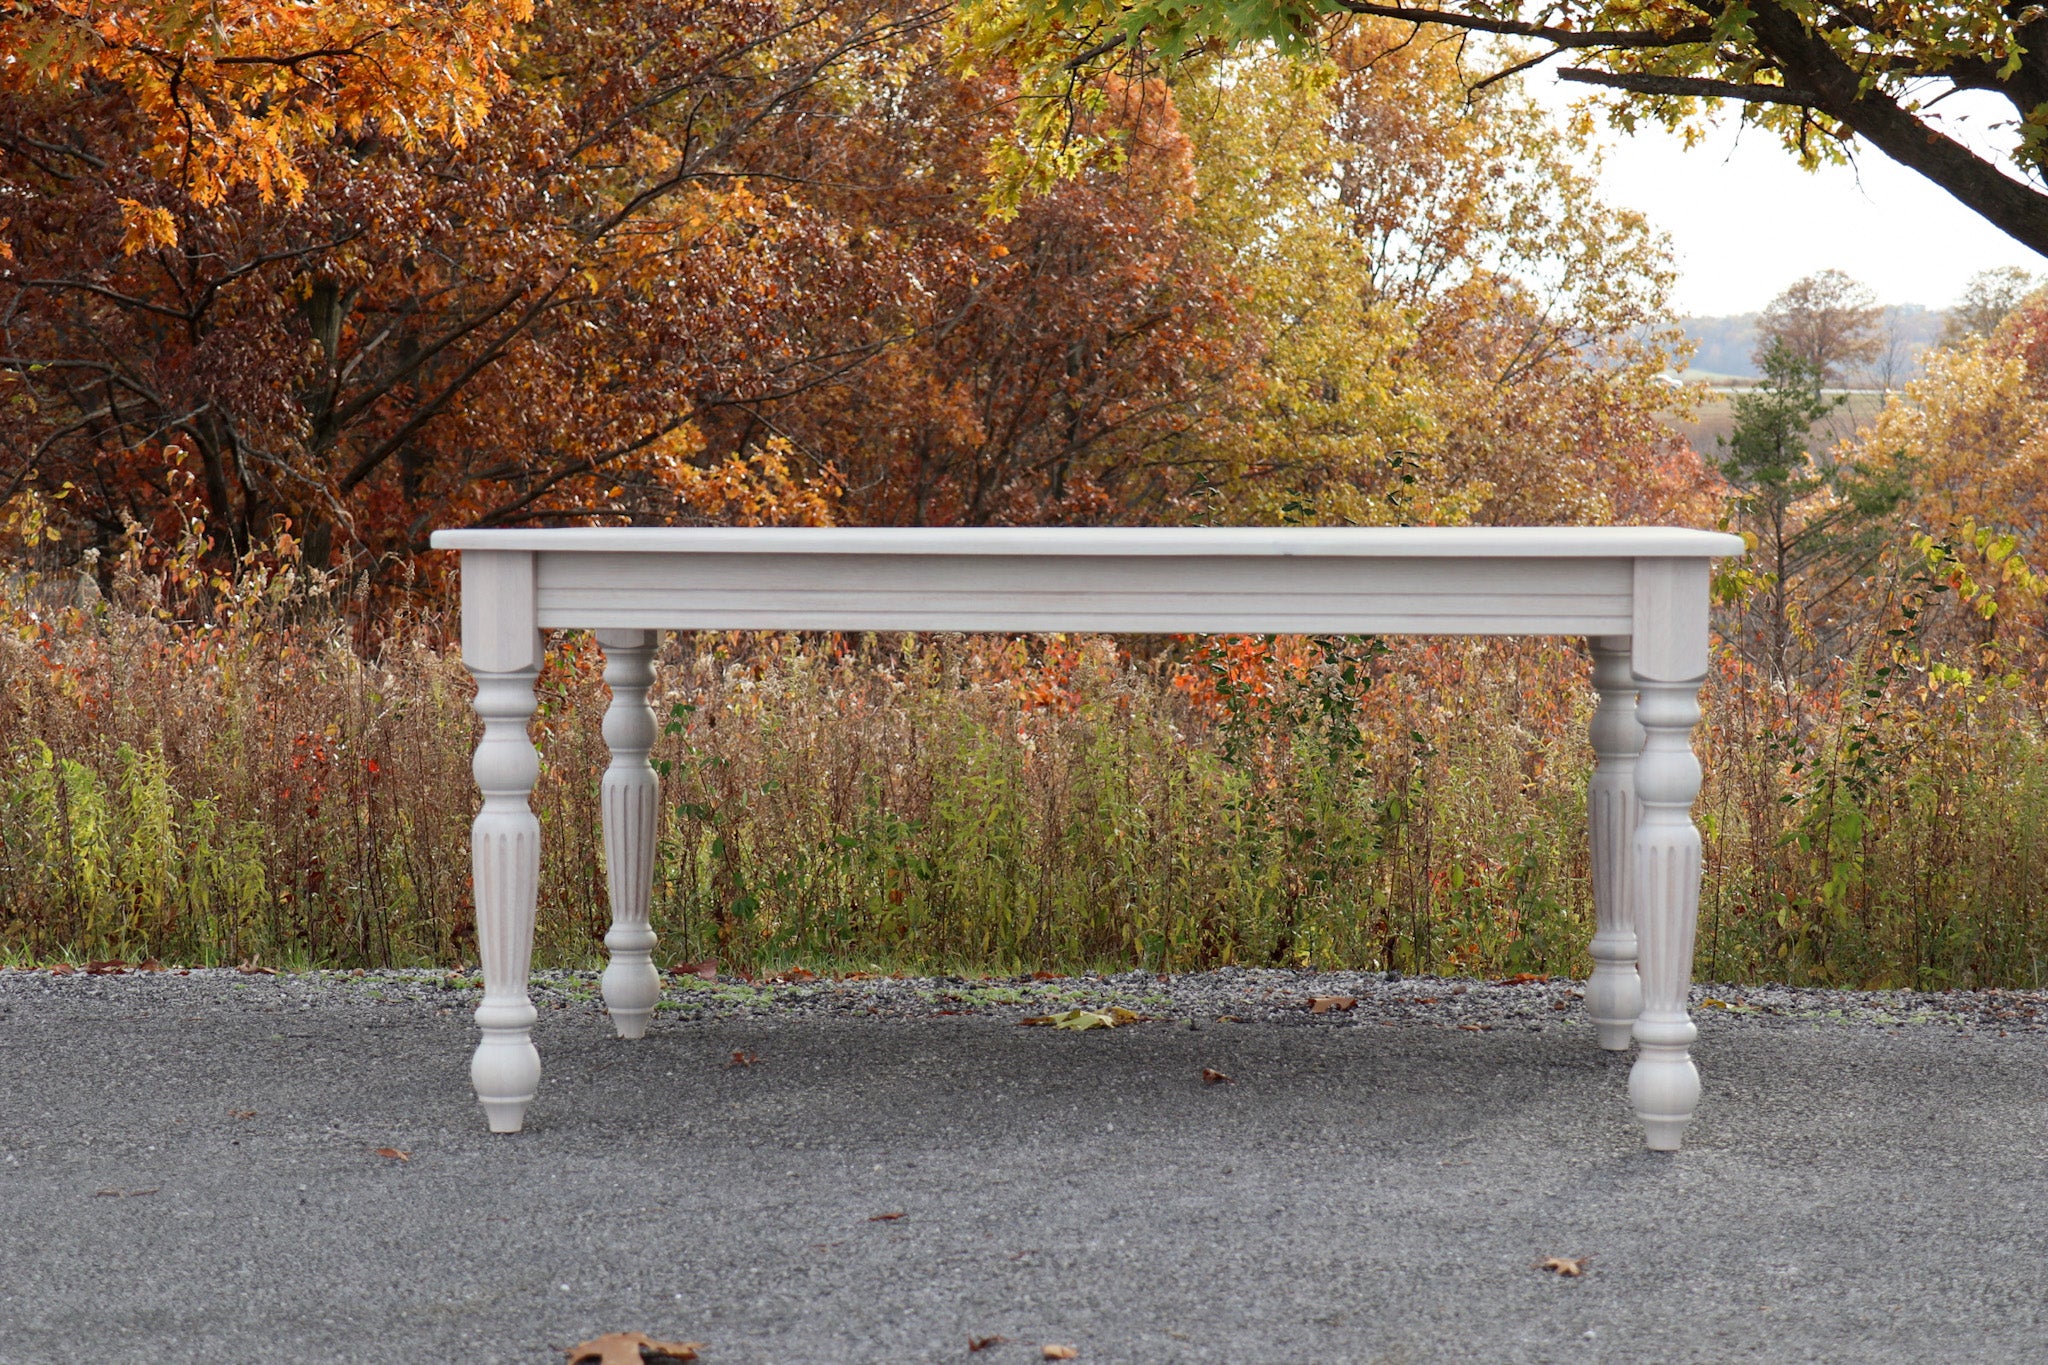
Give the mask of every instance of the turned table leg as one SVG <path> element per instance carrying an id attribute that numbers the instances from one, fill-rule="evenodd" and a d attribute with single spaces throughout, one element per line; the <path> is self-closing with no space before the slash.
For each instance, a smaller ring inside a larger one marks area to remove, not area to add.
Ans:
<path id="1" fill-rule="evenodd" d="M 1636 719 L 1636 685 L 1630 671 L 1630 638 L 1601 636 L 1590 641 L 1594 662 L 1593 679 L 1599 700 L 1591 727 L 1596 764 L 1589 786 L 1588 807 L 1596 929 L 1591 945 L 1593 969 L 1587 990 L 1587 1011 L 1597 1030 L 1599 1046 L 1609 1050 L 1627 1050 L 1643 998 L 1636 964 L 1637 942 L 1629 864 L 1637 817 L 1634 770 L 1645 736 Z"/>
<path id="2" fill-rule="evenodd" d="M 476 682 L 475 709 L 484 727 L 472 764 L 483 802 L 472 828 L 473 879 L 478 943 L 486 990 L 475 1017 L 483 1035 L 472 1060 L 471 1078 L 492 1132 L 517 1132 L 537 1088 L 541 1065 L 530 1035 L 536 1015 L 528 994 L 540 861 L 540 827 L 528 801 L 540 768 L 526 725 L 536 706 L 534 687 L 542 660 L 541 637 L 535 623 L 533 555 L 519 552 L 465 551 L 462 560 L 462 655 Z"/>
<path id="3" fill-rule="evenodd" d="M 1687 1007 L 1697 927 L 1702 845 L 1689 813 L 1703 776 L 1690 739 L 1700 716 L 1697 694 L 1707 671 L 1708 567 L 1702 562 L 1647 560 L 1637 564 L 1633 673 L 1639 695 L 1636 714 L 1646 736 L 1634 773 L 1639 814 L 1631 851 L 1633 898 L 1639 940 L 1643 1006 L 1633 1031 L 1639 1052 L 1629 1080 L 1630 1099 L 1652 1150 L 1675 1151 L 1694 1114 L 1701 1086 L 1689 1049 L 1698 1034 Z"/>
<path id="4" fill-rule="evenodd" d="M 525 728 L 535 708 L 534 686 L 537 668 L 506 672 L 476 672 L 476 707 L 485 731 L 474 758 L 473 770 L 484 800 L 472 830 L 473 874 L 479 948 L 486 993 L 475 1014 L 483 1035 L 472 1062 L 472 1080 L 493 1132 L 517 1132 L 522 1126 L 524 1110 L 535 1094 L 541 1066 L 529 1034 L 536 1015 L 527 993 L 539 874 L 540 830 L 528 799 L 538 772 L 538 757 Z"/>
<path id="5" fill-rule="evenodd" d="M 656 735 L 655 719 L 646 697 L 652 682 L 653 632 L 637 630 L 599 630 L 596 635 L 606 655 L 605 677 L 613 697 L 604 719 L 603 734 L 612 755 L 601 786 L 605 857 L 612 919 L 605 941 L 611 959 L 601 978 L 602 993 L 619 1036 L 630 1040 L 642 1037 L 661 994 L 661 981 L 650 956 L 657 940 L 648 920 L 657 818 L 658 780 L 648 757 Z"/>

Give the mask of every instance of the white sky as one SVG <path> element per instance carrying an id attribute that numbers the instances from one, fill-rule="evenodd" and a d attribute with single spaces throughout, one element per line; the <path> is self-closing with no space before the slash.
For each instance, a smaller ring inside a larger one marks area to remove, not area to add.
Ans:
<path id="1" fill-rule="evenodd" d="M 2007 264 L 2044 274 L 2048 261 L 1999 232 L 1924 178 L 1861 143 L 1856 167 L 1832 166 L 1805 173 L 1772 136 L 1756 129 L 1738 130 L 1734 117 L 1724 115 L 1718 128 L 1693 150 L 1659 128 L 1643 127 L 1631 135 L 1600 126 L 1608 148 L 1602 176 L 1609 202 L 1639 210 L 1671 237 L 1680 271 L 1673 308 L 1679 315 L 1720 315 L 1758 310 L 1790 282 L 1821 269 L 1838 268 L 1869 285 L 1881 302 L 1944 308 L 1955 302 L 1971 273 Z M 1961 96 L 1945 103 L 1961 107 L 1943 126 L 1981 151 L 1995 149 L 2002 135 L 1991 126 L 2012 107 L 1995 99 L 1969 106 Z M 1583 96 L 1587 87 L 1565 84 L 1546 74 L 1530 76 L 1528 90 L 1547 106 L 1558 107 Z"/>

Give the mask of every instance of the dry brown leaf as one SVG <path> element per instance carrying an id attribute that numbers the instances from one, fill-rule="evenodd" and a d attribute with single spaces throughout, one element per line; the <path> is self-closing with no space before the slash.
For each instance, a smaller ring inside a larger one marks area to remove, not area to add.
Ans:
<path id="1" fill-rule="evenodd" d="M 1201 1079 L 1205 1085 L 1227 1084 L 1234 1083 L 1234 1078 L 1218 1070 L 1210 1068 L 1204 1068 L 1201 1073 Z"/>
<path id="2" fill-rule="evenodd" d="M 275 976 L 277 973 L 276 969 L 263 966 L 251 959 L 238 964 L 236 970 L 242 974 Z"/>
<path id="3" fill-rule="evenodd" d="M 76 970 L 70 963 L 57 963 L 47 969 L 52 976 L 61 976 L 74 974 Z"/>
<path id="4" fill-rule="evenodd" d="M 654 1340 L 639 1332 L 625 1333 L 610 1333 L 568 1348 L 568 1365 L 669 1365 L 673 1362 L 698 1361 L 703 1342 L 663 1342 Z"/>
<path id="5" fill-rule="evenodd" d="M 678 963 L 669 969 L 670 975 L 693 975 L 707 981 L 716 981 L 718 966 L 716 959 L 707 959 L 702 961 Z"/>
<path id="6" fill-rule="evenodd" d="M 380 1147 L 374 1150 L 374 1154 L 380 1157 L 401 1162 L 409 1162 L 409 1152 L 391 1147 Z"/>
<path id="7" fill-rule="evenodd" d="M 1044 1344 L 1041 1349 L 1042 1358 L 1048 1360 L 1071 1360 L 1078 1359 L 1079 1353 L 1077 1349 L 1071 1346 L 1055 1344 Z"/>
<path id="8" fill-rule="evenodd" d="M 87 962 L 85 970 L 88 975 L 117 975 L 126 974 L 129 965 L 123 960 L 95 960 Z"/>
<path id="9" fill-rule="evenodd" d="M 1355 996 L 1314 996 L 1309 999 L 1310 1013 L 1321 1014 L 1336 1011 L 1347 1011 L 1355 1008 L 1358 1002 Z"/>
<path id="10" fill-rule="evenodd" d="M 734 1051 L 727 1065 L 727 1069 L 740 1068 L 749 1068 L 759 1063 L 760 1059 L 758 1054 L 748 1051 Z"/>
<path id="11" fill-rule="evenodd" d="M 1032 972 L 1032 979 L 1038 981 L 1056 980 L 1061 979 L 1060 974 L 1054 972 L 1042 970 Z"/>
<path id="12" fill-rule="evenodd" d="M 993 1335 L 985 1337 L 969 1337 L 968 1352 L 972 1354 L 1006 1342 L 1009 1338 L 999 1335 Z"/>
<path id="13" fill-rule="evenodd" d="M 138 963 L 135 968 L 139 972 L 152 973 L 160 973 L 166 970 L 160 960 L 154 957 L 150 957 Z"/>
<path id="14" fill-rule="evenodd" d="M 257 1111 L 249 1110 L 229 1109 L 228 1113 L 230 1117 L 241 1120 L 253 1119 L 257 1114 Z"/>
<path id="15" fill-rule="evenodd" d="M 907 1216 L 904 1211 L 893 1211 L 872 1216 L 866 1221 L 875 1222 L 885 1222 L 901 1220 Z"/>
<path id="16" fill-rule="evenodd" d="M 817 973 L 799 967 L 764 978 L 768 983 L 793 984 L 814 981 Z"/>
<path id="17" fill-rule="evenodd" d="M 1524 972 L 1512 975 L 1501 979 L 1497 984 L 1507 986 L 1547 982 L 1552 979 L 1549 975 Z"/>
<path id="18" fill-rule="evenodd" d="M 1077 1007 L 1051 1014 L 1026 1018 L 1019 1021 L 1021 1026 L 1048 1026 L 1059 1030 L 1082 1031 L 1100 1028 L 1113 1028 L 1141 1021 L 1144 1016 L 1122 1007 L 1094 1010 Z"/>
<path id="19" fill-rule="evenodd" d="M 1583 1277 L 1585 1264 L 1593 1258 L 1584 1255 L 1576 1257 L 1563 1257 L 1557 1256 L 1547 1257 L 1536 1263 L 1534 1268 L 1553 1272 L 1562 1277 Z"/>

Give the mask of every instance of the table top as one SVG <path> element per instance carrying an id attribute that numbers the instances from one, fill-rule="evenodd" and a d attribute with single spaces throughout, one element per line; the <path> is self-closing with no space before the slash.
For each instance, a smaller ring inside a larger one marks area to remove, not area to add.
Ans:
<path id="1" fill-rule="evenodd" d="M 572 553 L 721 554 L 958 555 L 1110 557 L 1134 556 L 1440 558 L 1692 558 L 1741 556 L 1746 548 L 1740 537 L 1725 533 L 1674 527 L 1555 527 L 1264 528 L 1258 527 L 1024 528 L 729 528 L 595 527 L 538 529 L 444 529 L 432 533 L 434 549 Z"/>

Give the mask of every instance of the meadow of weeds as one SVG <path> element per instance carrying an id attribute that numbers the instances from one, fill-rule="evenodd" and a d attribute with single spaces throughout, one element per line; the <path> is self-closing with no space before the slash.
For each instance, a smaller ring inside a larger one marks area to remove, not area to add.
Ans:
<path id="1" fill-rule="evenodd" d="M 1195 639 L 719 635 L 667 640 L 655 692 L 665 796 L 653 914 L 666 960 L 720 959 L 727 967 L 973 971 L 1288 964 L 1487 974 L 1584 974 L 1592 918 L 1583 824 L 1591 692 L 1575 641 Z M 116 565 L 20 565 L 0 594 L 0 947 L 7 961 L 149 957 L 182 964 L 448 965 L 475 957 L 467 843 L 473 717 L 447 621 L 430 611 L 381 609 L 373 633 L 343 584 L 301 571 L 286 553 L 218 578 L 193 546 L 133 550 Z M 1710 680 L 1699 744 L 1709 777 L 1696 810 L 1708 856 L 1697 970 L 1702 979 L 1912 987 L 2039 985 L 2048 932 L 2048 732 L 2039 681 L 1946 667 L 1915 643 L 1911 608 L 1883 619 L 1814 682 L 1772 685 L 1725 648 Z M 598 823 L 600 656 L 587 635 L 553 642 L 533 731 L 544 760 L 535 799 L 545 843 L 538 963 L 594 964 L 607 918 Z"/>

